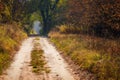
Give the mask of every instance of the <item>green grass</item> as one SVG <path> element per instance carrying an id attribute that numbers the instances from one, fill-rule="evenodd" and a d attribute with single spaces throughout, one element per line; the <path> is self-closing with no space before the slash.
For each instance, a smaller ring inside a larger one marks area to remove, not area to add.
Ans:
<path id="1" fill-rule="evenodd" d="M 0 53 L 0 73 L 1 75 L 3 71 L 9 66 L 11 59 L 9 54 L 5 53 Z"/>
<path id="2" fill-rule="evenodd" d="M 40 72 L 44 71 L 44 65 L 46 64 L 44 60 L 43 53 L 43 51 L 41 50 L 33 50 L 32 53 L 31 57 L 32 57 L 31 65 L 33 66 L 33 72 L 38 73 L 42 73 Z"/>
<path id="3" fill-rule="evenodd" d="M 56 33 L 53 32 L 49 34 L 51 40 L 62 53 L 66 56 L 70 58 L 78 65 L 81 70 L 85 70 L 95 75 L 96 79 L 99 80 L 120 80 L 120 73 L 119 75 L 120 69 L 120 51 L 119 46 L 120 48 L 119 41 L 117 40 L 107 40 L 99 38 L 87 36 L 85 35 L 81 35 L 65 34 L 61 34 L 56 32 Z"/>
<path id="4" fill-rule="evenodd" d="M 37 73 L 38 74 L 39 74 L 45 71 L 47 73 L 51 72 L 50 71 L 46 66 L 45 68 L 46 63 L 44 59 L 43 52 L 42 50 L 33 50 L 32 53 L 31 57 L 32 57 L 31 65 L 33 68 L 33 72 Z"/>
<path id="5" fill-rule="evenodd" d="M 34 72 L 38 74 L 41 74 L 43 72 L 49 73 L 51 71 L 46 67 L 46 63 L 45 58 L 43 54 L 44 53 L 42 49 L 41 51 L 40 44 L 36 41 L 40 39 L 39 38 L 35 38 L 34 43 L 34 48 L 32 52 L 31 51 L 31 56 L 32 60 L 31 61 L 31 65 L 33 69 L 33 73 Z"/>

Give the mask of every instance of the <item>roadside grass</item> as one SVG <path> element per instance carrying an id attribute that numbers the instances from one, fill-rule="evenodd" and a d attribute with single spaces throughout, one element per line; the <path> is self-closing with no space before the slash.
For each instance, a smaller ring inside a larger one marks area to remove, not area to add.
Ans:
<path id="1" fill-rule="evenodd" d="M 81 35 L 69 34 L 61 34 L 58 32 L 52 32 L 49 34 L 51 42 L 53 42 L 56 46 L 64 55 L 69 57 L 78 65 L 80 70 L 84 70 L 89 72 L 95 75 L 96 79 L 99 80 L 120 80 L 120 73 L 119 75 L 120 69 L 120 44 L 119 40 L 108 40 L 100 38 L 93 37 L 85 35 Z"/>
<path id="2" fill-rule="evenodd" d="M 48 73 L 51 71 L 46 67 L 46 63 L 45 58 L 43 54 L 44 52 L 41 48 L 39 42 L 36 41 L 39 41 L 39 38 L 35 38 L 34 41 L 34 48 L 31 53 L 31 59 L 32 57 L 31 63 L 32 69 L 33 67 L 33 72 L 39 74 L 43 73 L 44 72 Z"/>
<path id="3" fill-rule="evenodd" d="M 8 67 L 9 67 L 9 66 L 11 59 L 9 54 L 7 53 L 0 53 L 0 73 L 1 75 L 3 71 Z"/>
<path id="4" fill-rule="evenodd" d="M 16 51 L 18 50 L 22 40 L 26 38 L 27 36 L 24 32 L 24 30 L 23 32 L 21 28 L 20 30 L 20 26 L 19 26 L 15 23 L 13 24 L 0 25 L 0 74 L 2 74 L 4 70 L 8 68 Z"/>

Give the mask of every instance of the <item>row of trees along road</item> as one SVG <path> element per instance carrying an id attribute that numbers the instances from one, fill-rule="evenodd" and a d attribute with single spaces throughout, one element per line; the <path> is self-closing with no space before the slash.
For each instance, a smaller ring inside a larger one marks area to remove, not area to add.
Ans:
<path id="1" fill-rule="evenodd" d="M 28 23 L 29 25 L 30 21 L 29 19 L 32 14 L 33 13 L 37 11 L 38 11 L 41 13 L 39 14 L 42 18 L 43 26 L 44 24 L 43 31 L 46 33 L 48 33 L 52 25 L 52 23 L 53 15 L 59 1 L 60 0 L 0 0 L 0 23 L 5 23 L 15 21 L 17 22 Z"/>
<path id="2" fill-rule="evenodd" d="M 79 28 L 83 31 L 80 31 L 74 30 L 70 32 L 74 32 L 78 33 L 81 32 L 91 34 L 95 34 L 99 36 L 111 36 L 109 35 L 116 36 L 114 35 L 119 36 L 120 28 L 120 22 L 119 24 L 120 18 L 119 14 L 120 12 L 120 1 L 118 0 L 99 0 L 101 1 L 95 0 L 0 0 L 0 23 L 4 23 L 12 21 L 18 21 L 16 22 L 30 23 L 29 19 L 32 13 L 39 11 L 40 12 L 39 16 L 40 15 L 42 19 L 41 19 L 44 26 L 43 28 L 43 32 L 46 34 L 50 31 L 51 27 L 56 23 L 60 25 L 61 24 L 71 24 L 77 29 Z"/>
<path id="3" fill-rule="evenodd" d="M 27 1 L 25 0 L 0 0 L 0 23 L 4 23 L 14 21 L 19 22 L 17 21 L 22 21 L 25 16 L 25 10 L 26 10 L 25 6 Z"/>
<path id="4" fill-rule="evenodd" d="M 55 24 L 55 21 L 59 21 L 55 19 L 59 17 L 57 15 L 61 14 L 57 12 L 61 11 L 60 8 L 64 7 L 62 6 L 66 4 L 63 4 L 67 1 L 65 0 L 30 0 L 29 3 L 29 9 L 28 7 L 29 11 L 28 9 L 29 12 L 27 13 L 31 13 L 32 15 L 32 13 L 37 11 L 41 13 L 38 15 L 40 15 L 42 19 L 41 20 L 43 21 L 41 21 L 43 24 L 44 25 L 43 30 L 44 34 L 47 34 Z"/>
<path id="5" fill-rule="evenodd" d="M 77 33 L 83 32 L 83 33 L 92 34 L 103 37 L 103 36 L 107 37 L 112 36 L 116 36 L 116 37 L 120 36 L 120 0 L 70 0 L 67 2 L 67 6 L 68 8 L 65 13 L 66 20 L 66 24 L 71 24 L 77 27 L 76 29 L 80 28 L 82 30 Z M 77 32 L 77 30 L 75 31 Z M 75 32 L 74 30 L 73 32 Z"/>

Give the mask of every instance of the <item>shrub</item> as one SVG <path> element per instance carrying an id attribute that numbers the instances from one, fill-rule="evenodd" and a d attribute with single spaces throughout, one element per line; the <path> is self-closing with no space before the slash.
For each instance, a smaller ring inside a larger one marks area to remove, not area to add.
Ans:
<path id="1" fill-rule="evenodd" d="M 12 23 L 14 24 L 10 24 L 2 25 L 0 27 L 0 75 L 2 73 L 4 69 L 6 69 L 9 65 L 11 61 L 14 54 L 13 53 L 19 49 L 20 42 L 28 36 L 23 32 L 19 25 L 18 27 L 16 23 Z"/>
<path id="2" fill-rule="evenodd" d="M 0 53 L 0 74 L 2 74 L 3 70 L 4 70 L 9 66 L 11 58 L 9 54 L 7 53 Z"/>
<path id="3" fill-rule="evenodd" d="M 80 27 L 76 27 L 72 25 L 62 25 L 58 27 L 59 31 L 62 33 L 75 33 L 73 34 L 77 33 L 80 33 L 82 31 Z"/>
<path id="4" fill-rule="evenodd" d="M 14 40 L 9 37 L 1 37 L 0 40 L 0 45 L 1 43 L 0 47 L 1 51 L 5 52 L 9 52 L 9 53 L 13 52 L 13 51 L 17 45 L 17 44 Z"/>

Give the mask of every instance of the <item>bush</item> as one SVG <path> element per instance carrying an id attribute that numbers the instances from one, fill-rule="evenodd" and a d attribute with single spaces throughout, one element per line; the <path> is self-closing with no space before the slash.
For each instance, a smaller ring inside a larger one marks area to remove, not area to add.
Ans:
<path id="1" fill-rule="evenodd" d="M 80 33 L 81 31 L 80 27 L 75 27 L 72 25 L 62 25 L 58 27 L 58 28 L 61 33 Z"/>
<path id="2" fill-rule="evenodd" d="M 17 47 L 17 43 L 12 39 L 9 37 L 1 37 L 0 40 L 0 45 L 1 43 L 0 47 L 0 51 L 4 52 L 8 52 L 7 53 L 9 52 L 10 53 L 14 52 L 12 51 L 16 49 L 14 48 Z"/>
<path id="3" fill-rule="evenodd" d="M 120 78 L 120 74 L 119 73 L 120 69 L 119 65 L 120 67 L 119 63 L 116 63 L 119 61 L 115 62 L 117 61 L 115 60 L 119 60 L 117 59 L 118 57 L 114 59 L 112 58 L 110 57 L 112 56 L 107 55 L 109 56 L 106 56 L 102 59 L 104 60 L 102 60 L 95 65 L 93 66 L 92 71 L 94 73 L 95 73 L 98 79 L 99 80 L 119 80 Z M 120 58 L 118 59 L 120 60 Z"/>
<path id="4" fill-rule="evenodd" d="M 0 74 L 2 74 L 3 70 L 4 70 L 9 66 L 11 59 L 10 55 L 6 53 L 0 53 Z"/>
<path id="5" fill-rule="evenodd" d="M 19 48 L 20 42 L 28 36 L 23 32 L 19 25 L 18 27 L 16 23 L 12 23 L 14 24 L 1 25 L 0 28 L 0 75 L 2 73 L 4 69 L 6 69 L 9 65 L 11 61 L 15 51 L 17 51 Z"/>

